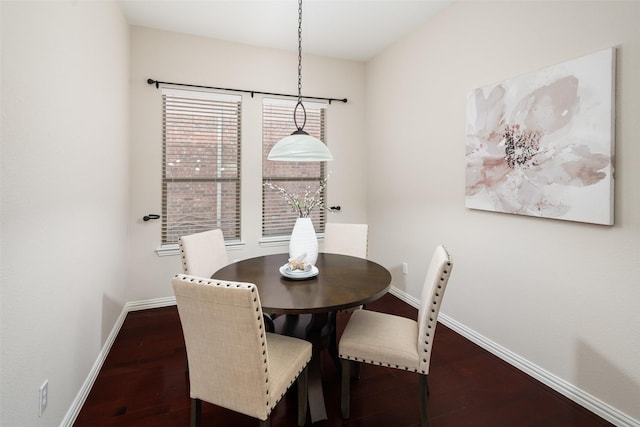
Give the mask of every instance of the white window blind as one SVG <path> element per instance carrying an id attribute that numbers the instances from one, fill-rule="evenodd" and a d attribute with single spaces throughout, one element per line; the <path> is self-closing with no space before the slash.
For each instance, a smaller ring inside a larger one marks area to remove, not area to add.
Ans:
<path id="1" fill-rule="evenodd" d="M 162 244 L 175 244 L 180 236 L 217 228 L 222 229 L 226 241 L 240 239 L 240 183 L 241 97 L 213 93 L 163 88 L 162 92 L 163 118 Z"/>
<path id="2" fill-rule="evenodd" d="M 267 160 L 268 153 L 276 142 L 289 135 L 296 130 L 293 118 L 296 101 L 265 99 L 263 103 L 263 142 L 262 165 L 263 183 L 270 182 L 302 198 L 307 190 L 312 193 L 319 188 L 322 180 L 326 178 L 326 162 L 291 162 L 271 161 Z M 290 235 L 298 215 L 286 202 L 281 193 L 263 185 L 262 224 L 262 234 L 264 238 Z M 304 131 L 326 143 L 325 134 L 325 120 L 326 104 L 308 102 L 304 102 L 307 117 Z M 312 220 L 316 232 L 320 233 L 324 232 L 326 210 L 316 206 L 309 216 Z M 298 124 L 302 125 L 303 119 L 300 107 L 297 118 Z M 321 194 L 322 198 L 326 201 L 326 187 Z"/>

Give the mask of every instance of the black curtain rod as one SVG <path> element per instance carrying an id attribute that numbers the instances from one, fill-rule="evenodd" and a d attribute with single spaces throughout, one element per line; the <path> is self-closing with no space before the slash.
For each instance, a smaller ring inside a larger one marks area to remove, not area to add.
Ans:
<path id="1" fill-rule="evenodd" d="M 250 93 L 252 98 L 256 94 L 279 96 L 298 98 L 298 95 L 284 94 L 258 91 L 227 88 L 214 87 L 188 84 L 167 82 L 155 80 L 149 78 L 147 81 L 148 84 L 154 84 L 158 89 L 160 84 L 164 84 L 189 87 L 209 89 L 228 91 L 246 93 Z M 305 99 L 316 100 L 324 100 L 329 102 L 330 105 L 332 101 L 338 101 L 342 102 L 347 103 L 347 98 L 340 99 L 334 98 L 319 97 L 301 96 Z"/>

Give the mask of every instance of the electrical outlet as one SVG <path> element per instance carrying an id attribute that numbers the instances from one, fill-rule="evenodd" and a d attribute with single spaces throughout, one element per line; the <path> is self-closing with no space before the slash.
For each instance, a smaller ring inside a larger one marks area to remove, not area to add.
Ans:
<path id="1" fill-rule="evenodd" d="M 408 264 L 407 262 L 403 262 L 402 265 L 402 272 L 404 275 L 408 275 L 409 274 L 408 269 Z"/>
<path id="2" fill-rule="evenodd" d="M 47 406 L 48 400 L 48 380 L 45 380 L 43 384 L 40 386 L 39 391 L 39 416 L 41 417 Z"/>

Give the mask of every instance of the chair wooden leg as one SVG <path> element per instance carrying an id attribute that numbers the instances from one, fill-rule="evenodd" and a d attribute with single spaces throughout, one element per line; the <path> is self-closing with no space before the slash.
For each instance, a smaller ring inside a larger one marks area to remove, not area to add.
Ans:
<path id="1" fill-rule="evenodd" d="M 343 419 L 348 419 L 350 415 L 350 361 L 346 359 L 341 359 L 341 411 Z"/>
<path id="2" fill-rule="evenodd" d="M 270 417 L 269 417 L 265 420 L 259 420 L 259 423 L 260 427 L 270 427 Z"/>
<path id="3" fill-rule="evenodd" d="M 264 315 L 263 313 L 263 318 L 265 326 L 265 331 L 270 332 L 274 333 L 275 331 L 275 326 L 273 318 L 269 315 L 265 313 Z"/>
<path id="4" fill-rule="evenodd" d="M 298 426 L 302 427 L 306 424 L 306 420 L 308 405 L 308 367 L 306 367 L 299 376 L 297 380 L 298 396 Z"/>
<path id="5" fill-rule="evenodd" d="M 329 352 L 335 365 L 337 369 L 340 369 L 340 364 L 338 355 L 337 332 L 337 312 L 333 312 L 329 314 L 329 324 L 331 328 L 330 333 Z"/>
<path id="6" fill-rule="evenodd" d="M 200 399 L 193 399 L 192 397 L 191 402 L 191 427 L 200 427 L 201 423 L 201 405 L 202 403 Z"/>
<path id="7" fill-rule="evenodd" d="M 428 380 L 428 376 L 425 375 L 426 391 L 427 398 L 429 397 L 430 393 L 430 389 Z"/>
<path id="8" fill-rule="evenodd" d="M 420 400 L 421 427 L 429 427 L 428 412 L 428 397 L 429 391 L 428 380 L 428 376 L 420 374 L 419 376 L 419 380 L 420 394 L 419 392 Z"/>

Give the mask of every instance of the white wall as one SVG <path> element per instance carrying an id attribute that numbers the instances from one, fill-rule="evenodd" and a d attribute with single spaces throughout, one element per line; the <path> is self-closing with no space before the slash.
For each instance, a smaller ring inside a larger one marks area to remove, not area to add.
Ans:
<path id="1" fill-rule="evenodd" d="M 128 124 L 129 120 L 128 27 L 116 2 L 57 1 L 53 2 L 15 2 L 2 0 L 1 4 L 2 76 L 1 250 L 1 360 L 0 381 L 2 387 L 0 424 L 4 426 L 58 426 L 87 376 L 125 303 L 129 170 Z M 38 388 L 45 379 L 49 379 L 49 403 L 42 418 L 38 418 Z"/>
<path id="2" fill-rule="evenodd" d="M 640 2 L 481 2 L 461 1 L 446 9 L 442 14 L 367 64 L 368 210 L 370 229 L 370 253 L 393 271 L 394 284 L 417 298 L 433 248 L 440 243 L 448 244 L 454 258 L 454 268 L 442 312 L 489 339 L 630 416 L 640 421 L 640 309 L 640 194 L 636 188 L 640 179 L 640 109 L 638 105 L 640 57 Z M 470 90 L 591 53 L 614 45 L 618 52 L 615 181 L 615 225 L 610 227 L 479 211 L 465 209 L 465 130 L 466 96 Z M 409 262 L 409 276 L 401 275 L 401 262 Z"/>
<path id="3" fill-rule="evenodd" d="M 142 217 L 148 213 L 161 213 L 161 166 L 162 162 L 161 93 L 155 86 L 147 84 L 147 79 L 181 83 L 291 94 L 297 94 L 297 54 L 138 27 L 131 27 L 131 99 L 132 119 L 131 134 L 132 156 L 131 179 L 131 245 L 130 284 L 127 297 L 129 301 L 172 296 L 170 278 L 182 270 L 179 256 L 160 257 L 154 252 L 160 245 L 160 221 L 143 222 Z M 303 54 L 302 86 L 304 95 L 348 99 L 348 103 L 332 102 L 327 111 L 327 142 L 336 160 L 327 163 L 331 174 L 328 193 L 328 205 L 341 205 L 342 212 L 328 219 L 337 222 L 366 222 L 366 156 L 362 155 L 366 148 L 364 136 L 364 63 L 309 56 Z M 261 113 L 262 97 L 242 93 L 242 233 L 243 247 L 228 250 L 230 260 L 243 259 L 268 253 L 288 252 L 287 246 L 263 247 L 258 243 L 261 235 Z"/>

